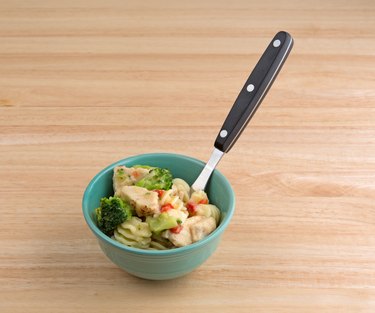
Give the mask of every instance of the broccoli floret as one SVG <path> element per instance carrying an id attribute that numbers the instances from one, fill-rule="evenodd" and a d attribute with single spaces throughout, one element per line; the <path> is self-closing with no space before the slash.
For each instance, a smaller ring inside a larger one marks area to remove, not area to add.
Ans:
<path id="1" fill-rule="evenodd" d="M 146 221 L 149 225 L 151 231 L 155 233 L 159 233 L 164 230 L 168 229 L 173 228 L 179 225 L 178 220 L 174 217 L 173 217 L 166 213 L 162 213 L 156 217 L 150 217 L 150 216 L 146 218 Z"/>
<path id="2" fill-rule="evenodd" d="M 170 189 L 172 186 L 172 180 L 173 178 L 171 173 L 168 169 L 156 168 L 152 168 L 150 172 L 144 177 L 136 183 L 136 186 L 142 187 L 147 189 L 150 190 L 155 190 L 159 189 L 166 190 Z"/>
<path id="3" fill-rule="evenodd" d="M 117 197 L 111 197 L 107 198 L 102 198 L 100 202 L 100 206 L 95 210 L 96 214 L 97 225 L 106 235 L 110 236 L 113 234 L 114 230 L 118 225 L 131 218 L 132 214 L 132 208 L 130 204 L 126 202 L 124 202 L 121 198 Z"/>

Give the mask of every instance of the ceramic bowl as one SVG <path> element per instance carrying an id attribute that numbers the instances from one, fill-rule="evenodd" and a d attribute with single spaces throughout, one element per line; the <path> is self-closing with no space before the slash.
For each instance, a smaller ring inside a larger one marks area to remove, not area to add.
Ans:
<path id="1" fill-rule="evenodd" d="M 104 234 L 97 226 L 95 220 L 95 210 L 99 205 L 101 198 L 113 195 L 112 178 L 114 167 L 120 165 L 131 166 L 139 164 L 170 169 L 174 177 L 182 178 L 191 185 L 202 170 L 205 164 L 201 161 L 184 155 L 165 153 L 152 153 L 128 157 L 110 165 L 101 171 L 91 180 L 84 193 L 82 205 L 84 217 L 90 229 L 96 237 L 103 252 L 112 262 L 127 272 L 138 277 L 153 280 L 163 280 L 176 278 L 185 275 L 194 270 L 209 258 L 216 249 L 224 232 L 231 220 L 235 207 L 235 197 L 233 189 L 227 179 L 218 170 L 214 171 L 205 190 L 211 202 L 221 209 L 221 220 L 216 230 L 202 240 L 187 246 L 168 250 L 146 250 L 129 247 L 114 240 Z"/>

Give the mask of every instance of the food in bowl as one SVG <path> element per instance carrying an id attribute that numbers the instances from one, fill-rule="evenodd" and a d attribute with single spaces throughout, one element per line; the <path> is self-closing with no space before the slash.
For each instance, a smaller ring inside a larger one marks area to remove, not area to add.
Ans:
<path id="1" fill-rule="evenodd" d="M 212 256 L 221 242 L 222 237 L 231 222 L 235 209 L 235 193 L 229 181 L 219 170 L 215 169 L 205 189 L 211 204 L 217 205 L 220 209 L 220 223 L 212 233 L 201 240 L 186 246 L 174 249 L 159 250 L 134 248 L 123 244 L 113 239 L 101 231 L 97 224 L 95 210 L 100 204 L 101 198 L 114 196 L 113 183 L 114 167 L 123 165 L 131 167 L 137 164 L 149 164 L 161 168 L 168 168 L 174 177 L 179 177 L 183 179 L 191 186 L 206 164 L 197 159 L 184 155 L 169 153 L 149 153 L 127 157 L 109 165 L 98 172 L 91 180 L 85 190 L 82 201 L 82 209 L 84 218 L 89 228 L 95 236 L 102 251 L 109 260 L 128 273 L 141 278 L 153 280 L 163 280 L 172 279 L 186 275 L 196 269 Z"/>
<path id="2" fill-rule="evenodd" d="M 136 165 L 129 167 L 121 164 L 113 168 L 113 189 L 115 193 L 111 196 L 102 198 L 99 207 L 95 210 L 97 225 L 101 231 L 115 240 L 127 246 L 141 249 L 162 250 L 183 247 L 199 241 L 207 236 L 216 229 L 220 221 L 220 209 L 215 205 L 210 203 L 207 195 L 203 190 L 193 191 L 187 182 L 180 178 L 174 178 L 168 169 L 146 165 Z"/>

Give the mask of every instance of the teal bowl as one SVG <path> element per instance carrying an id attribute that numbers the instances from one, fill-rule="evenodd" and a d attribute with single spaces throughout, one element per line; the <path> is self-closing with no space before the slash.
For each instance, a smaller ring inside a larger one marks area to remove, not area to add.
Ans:
<path id="1" fill-rule="evenodd" d="M 209 258 L 216 249 L 224 232 L 231 220 L 235 206 L 235 197 L 233 189 L 227 179 L 217 169 L 213 173 L 206 188 L 210 202 L 221 209 L 221 220 L 216 230 L 202 240 L 187 246 L 168 250 L 145 250 L 129 247 L 114 240 L 102 233 L 96 224 L 94 211 L 99 205 L 101 198 L 113 195 L 112 178 L 114 167 L 120 165 L 132 166 L 138 164 L 167 168 L 172 172 L 173 176 L 184 179 L 191 185 L 204 167 L 204 163 L 196 159 L 182 155 L 165 153 L 152 153 L 134 156 L 121 160 L 107 167 L 101 171 L 91 180 L 84 193 L 82 205 L 84 217 L 89 227 L 96 237 L 103 252 L 112 262 L 130 274 L 141 278 L 153 280 L 164 280 L 176 278 L 187 274 L 198 267 Z"/>

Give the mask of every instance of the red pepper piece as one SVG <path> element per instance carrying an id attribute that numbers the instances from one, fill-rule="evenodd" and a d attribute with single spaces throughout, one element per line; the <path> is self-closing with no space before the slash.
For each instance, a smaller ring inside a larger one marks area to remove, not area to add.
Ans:
<path id="1" fill-rule="evenodd" d="M 174 227 L 170 229 L 169 229 L 172 233 L 177 234 L 178 234 L 182 231 L 183 227 L 182 225 L 177 225 L 179 226 Z"/>
<path id="2" fill-rule="evenodd" d="M 190 216 L 191 216 L 195 215 L 197 206 L 197 204 L 193 202 L 189 201 L 186 205 L 188 211 Z"/>
<path id="3" fill-rule="evenodd" d="M 164 205 L 161 207 L 161 211 L 162 213 L 164 212 L 168 212 L 166 211 L 170 210 L 175 208 L 171 205 L 173 204 L 168 203 Z"/>
<path id="4" fill-rule="evenodd" d="M 163 196 L 164 192 L 164 190 L 153 190 L 158 193 L 158 197 L 161 198 Z"/>

